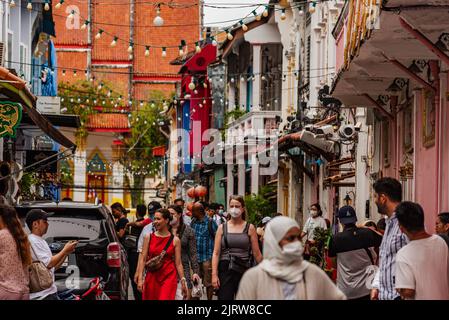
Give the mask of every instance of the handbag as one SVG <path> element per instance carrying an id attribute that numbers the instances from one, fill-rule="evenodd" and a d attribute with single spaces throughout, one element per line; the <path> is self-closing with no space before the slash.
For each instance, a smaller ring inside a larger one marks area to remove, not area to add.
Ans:
<path id="1" fill-rule="evenodd" d="M 200 278 L 199 280 L 195 285 L 195 282 L 192 288 L 191 294 L 192 298 L 201 298 L 203 294 L 203 286 L 202 281 Z"/>
<path id="2" fill-rule="evenodd" d="M 45 290 L 49 288 L 53 285 L 53 276 L 51 272 L 43 262 L 38 260 L 33 262 L 29 267 L 29 287 L 30 293 L 34 293 L 39 292 Z M 36 257 L 37 256 L 33 249 L 32 245 L 30 245 L 33 252 Z"/>
<path id="3" fill-rule="evenodd" d="M 229 262 L 228 270 L 236 272 L 242 274 L 247 270 L 252 267 L 251 258 L 251 245 L 249 247 L 248 253 L 249 259 L 243 259 L 239 257 L 233 255 L 229 252 L 230 259 Z M 223 234 L 224 238 L 225 248 L 229 248 L 227 237 L 228 232 L 227 231 L 227 223 L 225 223 L 223 229 Z M 249 226 L 249 224 L 247 223 L 243 232 L 244 233 L 248 234 Z M 250 243 L 251 244 L 251 240 Z"/>
<path id="4" fill-rule="evenodd" d="M 164 248 L 160 254 L 150 259 L 145 263 L 146 269 L 147 271 L 151 272 L 155 272 L 161 268 L 163 264 L 163 260 L 166 254 L 166 252 L 174 237 L 175 236 L 171 235 L 170 238 Z M 149 243 L 151 243 L 152 234 L 150 237 Z"/>

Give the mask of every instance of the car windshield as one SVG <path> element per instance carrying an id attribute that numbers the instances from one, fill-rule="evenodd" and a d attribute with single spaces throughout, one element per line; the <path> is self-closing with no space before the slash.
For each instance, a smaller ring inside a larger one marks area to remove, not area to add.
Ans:
<path id="1" fill-rule="evenodd" d="M 49 225 L 47 233 L 44 235 L 44 239 L 48 242 L 52 242 L 60 240 L 69 240 L 92 241 L 106 236 L 103 230 L 101 220 L 93 220 L 74 217 L 49 217 L 48 219 Z"/>

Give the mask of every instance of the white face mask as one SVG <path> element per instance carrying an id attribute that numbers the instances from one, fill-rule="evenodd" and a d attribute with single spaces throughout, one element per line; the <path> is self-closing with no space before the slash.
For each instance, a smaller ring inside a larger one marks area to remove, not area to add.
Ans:
<path id="1" fill-rule="evenodd" d="M 302 243 L 299 241 L 294 241 L 283 246 L 282 251 L 286 260 L 293 261 L 299 260 L 303 258 L 302 257 L 304 249 Z"/>
<path id="2" fill-rule="evenodd" d="M 319 213 L 315 210 L 310 210 L 310 214 L 312 217 L 316 217 L 318 214 Z"/>
<path id="3" fill-rule="evenodd" d="M 236 218 L 240 216 L 241 216 L 242 212 L 241 209 L 237 208 L 230 208 L 228 212 L 231 216 L 231 217 Z"/>
<path id="4" fill-rule="evenodd" d="M 218 213 L 221 217 L 223 215 L 223 211 L 221 208 L 218 212 Z"/>

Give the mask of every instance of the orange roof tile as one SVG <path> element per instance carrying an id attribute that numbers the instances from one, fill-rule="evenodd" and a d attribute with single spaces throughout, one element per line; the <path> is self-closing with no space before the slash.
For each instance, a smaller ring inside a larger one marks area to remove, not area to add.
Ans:
<path id="1" fill-rule="evenodd" d="M 87 123 L 87 128 L 91 131 L 104 131 L 125 132 L 129 132 L 130 128 L 127 115 L 118 113 L 100 113 L 98 114 L 89 115 Z"/>

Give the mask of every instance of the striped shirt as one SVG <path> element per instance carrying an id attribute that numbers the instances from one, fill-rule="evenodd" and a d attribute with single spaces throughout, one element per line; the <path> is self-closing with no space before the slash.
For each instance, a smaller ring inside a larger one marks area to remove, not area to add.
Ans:
<path id="1" fill-rule="evenodd" d="M 394 213 L 390 218 L 386 218 L 386 227 L 379 252 L 379 269 L 373 284 L 374 287 L 379 289 L 379 300 L 393 300 L 400 297 L 395 288 L 395 271 L 396 255 L 399 250 L 408 243 L 408 239 L 400 230 L 398 221 Z"/>
<path id="2" fill-rule="evenodd" d="M 201 263 L 211 260 L 212 258 L 214 246 L 214 237 L 212 236 L 210 231 L 211 231 L 214 236 L 218 228 L 217 224 L 212 219 L 211 223 L 210 221 L 212 230 L 209 230 L 209 223 L 210 219 L 206 214 L 203 219 L 204 220 L 192 219 L 190 227 L 194 230 L 197 246 L 197 252 L 198 262 Z"/>

